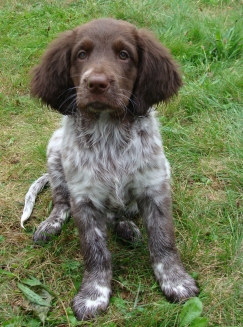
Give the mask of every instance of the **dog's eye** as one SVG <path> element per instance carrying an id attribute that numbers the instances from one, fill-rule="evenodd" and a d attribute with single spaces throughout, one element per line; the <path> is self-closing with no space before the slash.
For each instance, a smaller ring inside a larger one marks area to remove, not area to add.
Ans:
<path id="1" fill-rule="evenodd" d="M 124 51 L 120 51 L 119 56 L 119 57 L 121 60 L 125 60 L 129 58 L 129 56 L 127 52 L 123 50 Z"/>
<path id="2" fill-rule="evenodd" d="M 83 50 L 81 50 L 78 54 L 78 58 L 82 60 L 86 58 L 87 57 L 87 53 Z"/>

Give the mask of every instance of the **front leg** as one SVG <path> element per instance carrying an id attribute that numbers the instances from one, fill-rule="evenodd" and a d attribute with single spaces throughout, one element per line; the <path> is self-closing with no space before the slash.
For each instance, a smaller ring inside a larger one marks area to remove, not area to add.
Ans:
<path id="1" fill-rule="evenodd" d="M 165 182 L 152 190 L 148 190 L 138 199 L 138 206 L 145 223 L 148 235 L 149 248 L 153 269 L 161 288 L 168 300 L 175 302 L 182 301 L 197 295 L 199 291 L 193 278 L 185 271 L 176 248 L 173 223 L 171 211 L 171 199 L 169 182 Z"/>
<path id="2" fill-rule="evenodd" d="M 72 212 L 76 224 L 79 230 L 81 245 L 84 261 L 85 269 L 83 277 L 82 284 L 78 293 L 74 298 L 73 303 L 73 310 L 76 316 L 80 320 L 86 320 L 94 317 L 101 311 L 105 311 L 109 303 L 109 299 L 111 294 L 111 280 L 112 276 L 111 261 L 111 256 L 107 248 L 106 241 L 106 227 L 105 214 L 98 210 L 91 201 L 87 201 L 77 204 L 71 200 Z"/>

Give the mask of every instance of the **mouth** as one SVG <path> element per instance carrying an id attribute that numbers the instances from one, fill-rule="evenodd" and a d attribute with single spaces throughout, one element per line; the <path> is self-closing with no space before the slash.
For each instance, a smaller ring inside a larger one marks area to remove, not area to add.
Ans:
<path id="1" fill-rule="evenodd" d="M 108 104 L 103 102 L 95 101 L 96 102 L 92 102 L 86 105 L 86 109 L 89 109 L 87 110 L 95 112 L 104 111 L 112 111 L 112 109 Z"/>
<path id="2" fill-rule="evenodd" d="M 80 102 L 78 98 L 77 105 L 79 109 L 79 110 L 97 114 L 102 114 L 100 113 L 104 112 L 117 115 L 118 114 L 123 114 L 125 110 L 124 107 L 123 107 L 119 105 L 119 101 L 115 98 L 111 97 L 106 98 L 102 97 L 96 98 L 98 97 L 95 97 L 85 96 L 80 98 Z"/>
<path id="3" fill-rule="evenodd" d="M 99 114 L 103 112 L 107 112 L 111 113 L 115 112 L 120 108 L 118 108 L 114 105 L 114 101 L 105 101 L 102 99 L 89 99 L 85 98 L 87 99 L 82 99 L 82 101 L 77 101 L 77 105 L 79 109 L 79 110 L 88 112 L 93 113 Z"/>

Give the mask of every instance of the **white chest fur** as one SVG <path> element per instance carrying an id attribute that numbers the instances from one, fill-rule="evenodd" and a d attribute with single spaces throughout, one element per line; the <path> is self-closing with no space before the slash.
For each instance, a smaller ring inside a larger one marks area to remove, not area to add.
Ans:
<path id="1" fill-rule="evenodd" d="M 109 114 L 103 113 L 96 122 L 91 125 L 87 125 L 83 123 L 82 118 L 65 117 L 63 130 L 62 153 L 62 161 L 66 180 L 72 192 L 72 196 L 79 202 L 88 195 L 91 200 L 99 206 L 107 205 L 113 207 L 123 207 L 129 203 L 132 197 L 147 187 L 155 186 L 165 179 L 169 179 L 169 166 L 163 152 L 162 144 L 157 122 L 152 112 L 147 117 L 139 118 L 128 126 L 116 121 L 110 119 Z"/>

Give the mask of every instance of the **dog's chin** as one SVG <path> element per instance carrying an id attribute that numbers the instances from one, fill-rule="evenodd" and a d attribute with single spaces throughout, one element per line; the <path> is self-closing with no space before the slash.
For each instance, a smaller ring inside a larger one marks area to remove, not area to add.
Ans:
<path id="1" fill-rule="evenodd" d="M 125 112 L 124 109 L 117 107 L 111 105 L 105 102 L 97 101 L 93 101 L 95 102 L 90 102 L 87 104 L 83 106 L 78 106 L 80 110 L 80 111 L 92 114 L 95 113 L 93 114 L 99 115 L 103 113 L 110 113 L 108 114 L 115 117 L 119 116 L 123 116 Z"/>
<path id="2" fill-rule="evenodd" d="M 91 102 L 85 105 L 85 107 L 79 109 L 90 112 L 97 113 L 107 112 L 112 113 L 116 110 L 106 103 L 105 102 L 101 102 L 95 101 L 96 102 Z"/>
<path id="3" fill-rule="evenodd" d="M 88 104 L 86 108 L 91 111 L 105 111 L 109 110 L 109 111 L 113 109 L 108 105 L 106 103 L 100 102 L 96 101 L 98 102 L 93 102 Z"/>

